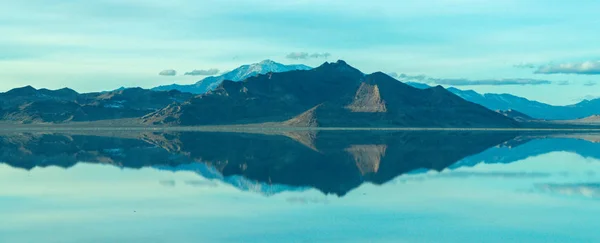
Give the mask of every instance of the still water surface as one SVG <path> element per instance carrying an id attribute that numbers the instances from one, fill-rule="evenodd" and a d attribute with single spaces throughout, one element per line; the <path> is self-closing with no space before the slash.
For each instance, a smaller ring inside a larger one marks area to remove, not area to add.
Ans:
<path id="1" fill-rule="evenodd" d="M 600 220 L 600 136 L 593 134 L 527 134 L 508 132 L 328 132 L 293 132 L 277 134 L 211 133 L 139 133 L 65 134 L 19 133 L 0 135 L 0 242 L 310 242 L 600 242 Z"/>

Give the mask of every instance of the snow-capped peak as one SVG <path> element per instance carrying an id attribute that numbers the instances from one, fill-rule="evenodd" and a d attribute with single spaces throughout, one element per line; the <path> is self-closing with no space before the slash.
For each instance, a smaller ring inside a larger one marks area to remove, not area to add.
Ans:
<path id="1" fill-rule="evenodd" d="M 223 80 L 240 81 L 247 79 L 247 78 L 261 74 L 266 74 L 270 72 L 276 73 L 297 70 L 308 70 L 312 68 L 305 65 L 285 65 L 268 59 L 257 63 L 246 65 L 241 66 L 231 71 L 220 76 L 214 77 L 208 77 L 196 84 L 200 86 L 206 87 L 206 91 L 211 90 L 217 87 Z"/>
<path id="2" fill-rule="evenodd" d="M 207 92 L 216 88 L 225 80 L 238 81 L 244 80 L 250 77 L 271 72 L 277 73 L 298 70 L 308 70 L 313 68 L 302 64 L 288 65 L 281 64 L 269 59 L 267 59 L 258 63 L 243 65 L 231 71 L 218 76 L 207 77 L 193 85 L 173 85 L 155 88 L 158 90 L 167 90 L 176 89 L 185 92 L 189 92 L 199 94 Z"/>

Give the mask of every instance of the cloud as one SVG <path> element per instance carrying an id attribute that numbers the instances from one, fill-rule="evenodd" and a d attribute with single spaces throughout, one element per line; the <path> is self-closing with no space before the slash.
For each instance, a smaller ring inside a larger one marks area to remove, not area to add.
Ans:
<path id="1" fill-rule="evenodd" d="M 308 203 L 317 204 L 327 204 L 330 202 L 325 198 L 318 198 L 298 197 L 291 197 L 286 199 L 287 202 L 293 204 L 310 204 Z"/>
<path id="2" fill-rule="evenodd" d="M 187 185 L 197 187 L 217 187 L 218 185 L 217 183 L 212 181 L 195 180 L 192 180 L 188 181 L 183 182 Z"/>
<path id="3" fill-rule="evenodd" d="M 201 70 L 194 70 L 190 72 L 187 72 L 183 75 L 194 76 L 205 76 L 214 75 L 218 74 L 220 70 L 212 68 L 213 69 Z"/>
<path id="4" fill-rule="evenodd" d="M 391 73 L 387 73 L 387 75 L 394 78 L 398 78 L 400 76 L 395 72 L 389 72 Z"/>
<path id="5" fill-rule="evenodd" d="M 422 75 L 412 76 L 404 74 L 400 74 L 398 77 L 401 81 L 406 82 L 416 82 L 432 84 L 445 85 L 459 86 L 478 85 L 497 85 L 501 86 L 514 85 L 546 85 L 554 83 L 548 80 L 530 79 L 525 78 L 505 79 L 495 79 L 473 80 L 460 78 L 458 79 L 453 79 L 433 78 Z"/>
<path id="6" fill-rule="evenodd" d="M 477 177 L 505 178 L 541 178 L 551 176 L 547 173 L 533 172 L 503 172 L 499 171 L 481 172 L 457 171 L 454 171 L 449 173 L 441 173 L 438 177 L 460 178 Z"/>
<path id="7" fill-rule="evenodd" d="M 166 69 L 168 70 L 164 70 L 159 73 L 159 75 L 164 76 L 176 76 L 177 73 L 176 70 L 170 69 Z"/>
<path id="8" fill-rule="evenodd" d="M 173 180 L 162 180 L 164 181 L 159 181 L 159 184 L 163 186 L 170 187 L 174 187 L 176 184 L 177 183 Z"/>
<path id="9" fill-rule="evenodd" d="M 443 84 L 450 85 L 460 86 L 473 85 L 540 85 L 551 84 L 552 82 L 547 80 L 527 79 L 500 79 L 478 80 L 456 79 L 439 79 L 435 82 L 438 84 L 445 85 Z"/>
<path id="10" fill-rule="evenodd" d="M 571 74 L 594 75 L 600 75 L 600 61 L 587 61 L 585 62 L 573 63 L 551 64 L 544 65 L 539 67 L 534 73 L 539 74 Z"/>
<path id="11" fill-rule="evenodd" d="M 309 56 L 309 54 L 305 52 L 292 52 L 287 55 L 286 58 L 296 60 L 303 59 L 307 59 Z"/>
<path id="12" fill-rule="evenodd" d="M 535 64 L 531 63 L 521 63 L 513 65 L 514 68 L 528 69 L 532 69 L 538 67 Z"/>
<path id="13" fill-rule="evenodd" d="M 316 53 L 310 54 L 306 52 L 293 52 L 286 55 L 286 58 L 296 60 L 303 60 L 311 58 L 316 58 L 314 59 L 321 58 L 327 58 L 331 56 L 331 54 L 329 53 Z"/>
<path id="14" fill-rule="evenodd" d="M 593 86 L 597 85 L 597 83 L 593 81 L 589 81 L 583 84 L 585 86 Z"/>
<path id="15" fill-rule="evenodd" d="M 539 184 L 535 185 L 536 189 L 537 189 L 543 192 L 559 194 L 569 196 L 581 196 L 591 198 L 600 198 L 600 183 L 592 183 L 570 184 L 555 184 L 549 183 L 547 184 Z"/>
<path id="16" fill-rule="evenodd" d="M 561 86 L 565 85 L 569 85 L 572 84 L 568 81 L 559 81 L 554 83 L 558 84 L 556 85 L 561 85 Z"/>
<path id="17" fill-rule="evenodd" d="M 331 54 L 329 53 L 314 53 L 309 56 L 312 58 L 327 58 L 331 56 Z"/>

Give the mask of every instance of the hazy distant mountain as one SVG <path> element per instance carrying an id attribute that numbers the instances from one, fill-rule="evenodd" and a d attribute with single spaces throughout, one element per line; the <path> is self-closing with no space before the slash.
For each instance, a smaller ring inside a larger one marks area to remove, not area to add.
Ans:
<path id="1" fill-rule="evenodd" d="M 565 138 L 558 136 L 556 137 L 527 139 L 519 142 L 516 146 L 497 146 L 489 149 L 479 154 L 467 157 L 453 165 L 449 168 L 470 167 L 484 162 L 489 164 L 498 163 L 510 163 L 532 157 L 552 152 L 561 151 L 575 153 L 581 156 L 588 158 L 600 159 L 600 143 L 585 140 L 577 137 L 569 138 Z"/>
<path id="2" fill-rule="evenodd" d="M 305 65 L 286 65 L 275 62 L 271 60 L 265 60 L 261 62 L 248 65 L 244 65 L 222 75 L 207 77 L 197 83 L 189 85 L 182 85 L 174 84 L 161 86 L 151 89 L 161 91 L 178 90 L 184 92 L 188 92 L 196 94 L 203 94 L 218 87 L 223 80 L 237 81 L 241 81 L 247 78 L 261 74 L 266 74 L 270 72 L 277 73 L 295 70 L 308 70 L 312 68 Z"/>
<path id="3" fill-rule="evenodd" d="M 591 125 L 600 125 L 600 115 L 592 115 L 594 116 L 585 117 L 585 118 L 569 120 L 565 121 L 561 121 L 561 122 L 571 124 Z"/>
<path id="4" fill-rule="evenodd" d="M 241 82 L 224 81 L 219 87 L 212 92 L 194 97 L 188 102 L 178 105 L 173 105 L 144 117 L 144 123 L 151 124 L 196 125 L 257 123 L 264 122 L 283 122 L 291 126 L 394 126 L 417 127 L 514 127 L 518 124 L 513 120 L 476 104 L 466 101 L 446 90 L 440 86 L 422 90 L 400 82 L 381 72 L 366 75 L 342 61 L 334 63 L 326 63 L 315 69 L 268 74 L 251 77 Z"/>
<path id="5" fill-rule="evenodd" d="M 451 87 L 447 90 L 453 93 L 468 101 L 479 104 L 493 110 L 516 110 L 525 114 L 533 118 L 549 120 L 566 120 L 577 119 L 587 117 L 594 115 L 600 114 L 600 99 L 591 100 L 586 100 L 576 104 L 567 106 L 555 106 L 535 101 L 529 100 L 525 98 L 508 94 L 495 94 L 491 93 L 483 94 L 478 93 L 472 90 L 462 90 Z M 411 86 L 422 89 L 429 87 L 427 84 L 417 83 L 407 83 Z"/>
<path id="6" fill-rule="evenodd" d="M 139 117 L 174 103 L 181 103 L 191 98 L 193 94 L 176 91 L 162 92 L 133 88 L 107 92 L 80 94 L 68 88 L 57 90 L 38 89 L 29 86 L 21 88 L 17 88 L 4 93 L 0 93 L 0 116 L 1 120 L 19 123 L 56 123 L 72 121 L 89 121 L 124 118 Z"/>
<path id="7" fill-rule="evenodd" d="M 198 162 L 188 164 L 184 164 L 173 166 L 152 166 L 154 168 L 165 171 L 180 172 L 180 171 L 196 173 L 202 177 L 211 181 L 217 180 L 235 187 L 243 191 L 248 191 L 261 194 L 266 196 L 270 196 L 285 192 L 295 192 L 304 191 L 311 188 L 307 186 L 303 187 L 289 186 L 281 184 L 274 184 L 267 182 L 256 181 L 239 175 L 235 175 L 225 176 L 216 169 L 204 163 Z M 188 181 L 187 184 L 194 186 L 202 186 L 207 183 L 201 184 L 198 183 L 194 184 L 194 181 Z"/>

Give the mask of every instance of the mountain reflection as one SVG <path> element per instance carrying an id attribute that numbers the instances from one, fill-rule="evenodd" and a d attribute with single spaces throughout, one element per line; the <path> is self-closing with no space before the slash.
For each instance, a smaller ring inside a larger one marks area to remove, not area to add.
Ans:
<path id="1" fill-rule="evenodd" d="M 342 196 L 365 182 L 383 184 L 400 175 L 421 169 L 440 171 L 467 157 L 481 153 L 489 148 L 513 141 L 519 135 L 512 132 L 466 132 L 452 131 L 444 132 L 422 131 L 400 132 L 368 131 L 299 131 L 267 134 L 249 133 L 193 132 L 149 133 L 71 134 L 25 133 L 0 135 L 0 161 L 11 166 L 28 170 L 37 167 L 55 166 L 69 168 L 80 162 L 107 164 L 127 168 L 151 167 L 163 170 L 178 171 L 192 171 L 210 179 L 223 180 L 239 188 L 271 194 L 289 190 L 318 189 L 324 193 Z"/>

